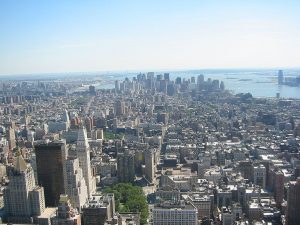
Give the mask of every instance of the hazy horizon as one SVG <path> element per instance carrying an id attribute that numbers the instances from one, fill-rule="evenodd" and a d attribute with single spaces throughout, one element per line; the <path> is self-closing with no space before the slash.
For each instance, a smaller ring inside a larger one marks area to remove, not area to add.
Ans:
<path id="1" fill-rule="evenodd" d="M 64 76 L 71 75 L 80 75 L 84 74 L 89 76 L 96 75 L 122 74 L 123 75 L 127 73 L 137 74 L 142 73 L 153 72 L 157 74 L 167 72 L 165 73 L 192 72 L 202 72 L 205 76 L 205 72 L 209 73 L 213 72 L 220 73 L 228 73 L 235 72 L 239 73 L 244 72 L 252 73 L 261 72 L 269 72 L 274 71 L 274 76 L 277 76 L 277 71 L 282 69 L 287 76 L 291 72 L 299 72 L 300 77 L 300 67 L 292 67 L 290 68 L 196 68 L 168 69 L 153 69 L 137 70 L 139 69 L 133 70 L 113 70 L 105 71 L 107 70 L 99 71 L 80 71 L 58 72 L 41 72 L 22 74 L 0 74 L 0 78 L 3 77 L 10 77 L 8 76 L 17 77 L 19 76 L 24 77 L 29 76 L 34 76 L 45 75 L 43 76 L 52 75 Z"/>
<path id="2" fill-rule="evenodd" d="M 4 0 L 0 3 L 0 76 L 40 74 L 110 72 L 121 71 L 158 71 L 224 69 L 296 69 L 300 67 L 297 54 L 300 50 L 300 19 L 299 11 L 300 7 L 300 2 L 293 0 L 282 1 L 278 0 L 271 1 L 263 0 L 244 1 L 232 0 L 224 1 L 220 0 L 206 1 L 189 0 L 185 1 L 173 0 L 144 2 L 135 0 L 121 1 L 52 1 L 48 0 L 42 1 L 26 0 L 28 1 Z"/>

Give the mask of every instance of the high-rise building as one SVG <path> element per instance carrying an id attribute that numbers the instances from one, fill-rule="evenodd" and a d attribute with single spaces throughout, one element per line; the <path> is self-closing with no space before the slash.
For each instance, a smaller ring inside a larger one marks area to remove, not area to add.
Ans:
<path id="1" fill-rule="evenodd" d="M 88 142 L 86 129 L 83 127 L 81 128 L 80 128 L 78 132 L 78 136 L 76 146 L 76 152 L 79 162 L 79 166 L 81 167 L 83 174 L 84 179 L 87 186 L 88 194 L 89 197 L 95 192 L 96 188 L 96 180 L 94 174 L 93 176 L 90 160 L 90 147 Z"/>
<path id="2" fill-rule="evenodd" d="M 181 77 L 177 77 L 175 81 L 175 84 L 179 85 L 180 83 L 181 85 Z"/>
<path id="3" fill-rule="evenodd" d="M 154 149 L 148 149 L 146 150 L 145 151 L 145 171 L 146 179 L 151 183 L 153 182 L 155 175 L 155 166 L 154 162 L 155 154 Z"/>
<path id="4" fill-rule="evenodd" d="M 71 202 L 67 195 L 60 195 L 59 203 L 58 207 L 57 214 L 55 217 L 51 218 L 51 224 L 54 225 L 81 225 L 81 219 L 80 215 L 76 209 L 72 207 Z"/>
<path id="5" fill-rule="evenodd" d="M 9 127 L 6 132 L 6 137 L 8 141 L 9 147 L 11 149 L 15 148 L 16 146 L 15 134 L 15 130 L 11 127 Z"/>
<path id="6" fill-rule="evenodd" d="M 296 181 L 292 181 L 289 183 L 287 197 L 287 204 L 286 221 L 286 225 L 299 225 L 300 223 L 300 218 L 299 213 L 300 213 L 299 209 L 300 195 L 300 177 L 298 177 Z"/>
<path id="7" fill-rule="evenodd" d="M 284 173 L 283 175 L 282 171 L 274 171 L 273 174 L 273 185 L 274 197 L 278 207 L 280 207 L 284 197 Z"/>
<path id="8" fill-rule="evenodd" d="M 120 84 L 118 80 L 116 80 L 115 83 L 115 91 L 118 92 L 120 91 Z"/>
<path id="9" fill-rule="evenodd" d="M 86 117 L 84 121 L 85 129 L 86 127 L 87 132 L 91 132 L 91 131 L 93 127 L 92 118 L 90 117 Z"/>
<path id="10" fill-rule="evenodd" d="M 196 83 L 196 80 L 194 76 L 192 76 L 191 79 L 191 83 Z"/>
<path id="11" fill-rule="evenodd" d="M 35 183 L 34 172 L 31 166 L 25 162 L 21 154 L 19 152 L 15 161 L 15 165 L 7 167 L 8 171 L 9 183 L 7 187 L 3 190 L 4 198 L 4 207 L 8 222 L 19 223 L 32 223 L 45 210 L 44 191 L 43 187 L 36 186 Z"/>
<path id="12" fill-rule="evenodd" d="M 159 73 L 156 77 L 156 81 L 159 81 L 163 79 L 163 76 L 160 74 Z"/>
<path id="13" fill-rule="evenodd" d="M 91 95 L 95 95 L 96 93 L 96 91 L 95 86 L 91 85 L 89 87 L 89 92 Z"/>
<path id="14" fill-rule="evenodd" d="M 46 206 L 56 206 L 59 202 L 60 193 L 61 194 L 65 193 L 64 184 L 64 165 L 66 157 L 66 145 L 65 141 L 54 141 L 52 142 L 40 142 L 35 145 L 36 160 L 36 164 L 38 180 L 38 184 L 44 188 L 45 196 L 45 200 Z"/>
<path id="15" fill-rule="evenodd" d="M 70 125 L 70 121 L 69 117 L 68 112 L 67 110 L 64 110 L 62 117 L 62 121 L 66 123 L 66 128 L 69 129 Z"/>
<path id="16" fill-rule="evenodd" d="M 164 73 L 164 80 L 169 81 L 170 79 L 170 74 L 168 73 Z"/>
<path id="17" fill-rule="evenodd" d="M 284 79 L 283 72 L 284 71 L 280 70 L 278 72 L 278 82 L 279 86 L 281 84 L 283 84 Z"/>
<path id="18" fill-rule="evenodd" d="M 117 100 L 115 103 L 115 114 L 116 116 L 120 116 L 125 114 L 125 105 L 124 101 L 120 100 Z"/>
<path id="19" fill-rule="evenodd" d="M 197 77 L 197 83 L 198 87 L 203 85 L 204 83 L 204 76 L 205 75 L 201 74 Z"/>
<path id="20" fill-rule="evenodd" d="M 130 182 L 130 183 L 134 182 L 135 176 L 135 164 L 134 160 L 135 156 L 134 152 L 127 149 L 122 153 L 118 153 L 117 156 L 117 169 L 118 181 L 121 182 Z"/>
<path id="21" fill-rule="evenodd" d="M 65 166 L 66 167 L 64 171 L 65 172 L 64 176 L 65 186 L 65 192 L 69 197 L 72 205 L 77 208 L 78 211 L 81 212 L 81 207 L 87 202 L 88 198 L 88 193 L 87 188 L 83 174 L 82 170 L 79 165 L 79 161 L 78 158 L 69 156 L 66 161 Z"/>
<path id="22" fill-rule="evenodd" d="M 147 75 L 147 79 L 149 79 L 153 80 L 154 78 L 154 74 L 155 76 L 154 72 L 148 72 Z"/>

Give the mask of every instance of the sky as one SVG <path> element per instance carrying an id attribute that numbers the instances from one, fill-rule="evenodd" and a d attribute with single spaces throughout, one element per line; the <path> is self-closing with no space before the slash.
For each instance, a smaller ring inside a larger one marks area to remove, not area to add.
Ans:
<path id="1" fill-rule="evenodd" d="M 296 0 L 80 0 L 0 0 L 0 75 L 42 73 L 85 72 L 99 71 L 158 70 L 238 68 L 287 68 L 300 67 L 299 55 L 300 51 L 300 1 Z"/>

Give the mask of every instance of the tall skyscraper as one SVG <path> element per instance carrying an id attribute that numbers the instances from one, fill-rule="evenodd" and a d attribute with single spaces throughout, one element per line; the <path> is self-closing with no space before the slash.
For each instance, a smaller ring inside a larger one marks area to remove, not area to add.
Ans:
<path id="1" fill-rule="evenodd" d="M 274 197 L 278 207 L 280 207 L 284 197 L 284 173 L 283 175 L 282 171 L 274 171 L 273 174 L 274 183 L 273 185 Z"/>
<path id="2" fill-rule="evenodd" d="M 197 84 L 198 90 L 202 90 L 204 86 L 204 76 L 205 75 L 201 74 L 197 77 Z"/>
<path id="3" fill-rule="evenodd" d="M 87 202 L 88 198 L 87 186 L 86 185 L 82 170 L 79 165 L 79 161 L 78 158 L 74 157 L 68 157 L 66 161 L 65 166 L 66 167 L 64 171 L 65 191 L 66 193 L 69 197 L 73 206 L 77 208 L 80 213 L 81 211 L 81 207 Z"/>
<path id="4" fill-rule="evenodd" d="M 292 181 L 289 183 L 287 197 L 287 206 L 286 221 L 286 225 L 299 225 L 300 223 L 300 215 L 299 217 L 300 210 L 299 206 L 300 200 L 300 177 L 298 177 L 296 181 Z"/>
<path id="5" fill-rule="evenodd" d="M 169 81 L 170 79 L 170 74 L 168 73 L 164 73 L 164 80 Z"/>
<path id="6" fill-rule="evenodd" d="M 9 127 L 6 132 L 6 136 L 9 146 L 10 149 L 12 149 L 16 147 L 15 132 L 15 130 L 11 127 Z"/>
<path id="7" fill-rule="evenodd" d="M 283 72 L 284 71 L 280 70 L 278 72 L 278 84 L 283 84 L 284 79 Z"/>
<path id="8" fill-rule="evenodd" d="M 116 80 L 115 83 L 115 91 L 118 92 L 120 91 L 120 84 L 118 80 Z"/>
<path id="9" fill-rule="evenodd" d="M 7 217 L 8 222 L 19 223 L 32 223 L 45 210 L 44 191 L 43 187 L 36 186 L 35 183 L 34 172 L 31 166 L 25 162 L 21 154 L 19 152 L 15 161 L 15 165 L 7 168 L 8 172 L 9 182 L 8 186 L 4 190 L 4 206 Z"/>
<path id="10" fill-rule="evenodd" d="M 64 110 L 62 117 L 62 121 L 66 123 L 67 130 L 68 128 L 69 130 L 70 125 L 70 121 L 69 117 L 68 112 L 67 110 Z"/>
<path id="11" fill-rule="evenodd" d="M 84 120 L 84 124 L 86 128 L 87 132 L 91 132 L 91 131 L 93 127 L 92 118 L 90 117 L 86 117 Z"/>
<path id="12" fill-rule="evenodd" d="M 181 77 L 177 77 L 175 81 L 175 84 L 181 84 Z"/>
<path id="13" fill-rule="evenodd" d="M 120 100 L 117 100 L 115 103 L 115 115 L 117 116 L 124 115 L 125 113 L 125 105 L 124 101 Z"/>
<path id="14" fill-rule="evenodd" d="M 96 95 L 96 91 L 95 86 L 91 85 L 89 87 L 89 93 L 92 95 Z"/>
<path id="15" fill-rule="evenodd" d="M 90 147 L 88 142 L 86 129 L 83 127 L 79 129 L 77 141 L 76 146 L 76 153 L 79 161 L 79 165 L 82 170 L 84 179 L 87 186 L 88 194 L 89 198 L 95 192 L 96 188 L 96 181 L 95 177 L 92 173 L 91 165 L 90 160 Z"/>
<path id="16" fill-rule="evenodd" d="M 153 182 L 155 174 L 155 166 L 154 162 L 155 154 L 154 149 L 147 149 L 145 152 L 145 175 L 147 180 L 151 183 Z"/>
<path id="17" fill-rule="evenodd" d="M 118 153 L 117 158 L 117 169 L 118 181 L 121 182 L 127 182 L 131 183 L 134 182 L 135 176 L 135 165 L 134 160 L 135 156 L 134 152 L 127 149 L 126 149 L 124 153 Z"/>
<path id="18" fill-rule="evenodd" d="M 41 142 L 35 145 L 36 159 L 36 164 L 38 180 L 38 184 L 44 187 L 45 194 L 45 198 L 46 206 L 56 206 L 59 202 L 60 193 L 61 194 L 65 193 L 64 184 L 64 174 L 63 170 L 66 157 L 66 145 L 65 141 L 55 141 L 51 142 Z"/>

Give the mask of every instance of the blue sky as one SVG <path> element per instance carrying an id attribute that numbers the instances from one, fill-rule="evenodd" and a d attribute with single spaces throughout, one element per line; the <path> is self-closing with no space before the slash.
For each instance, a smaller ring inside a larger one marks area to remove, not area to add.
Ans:
<path id="1" fill-rule="evenodd" d="M 299 67 L 300 39 L 300 1 L 294 0 L 192 0 L 118 0 L 88 0 L 84 1 L 70 0 L 0 0 L 0 74 L 11 74 L 94 71 L 183 69 L 222 68 L 242 68 Z"/>

